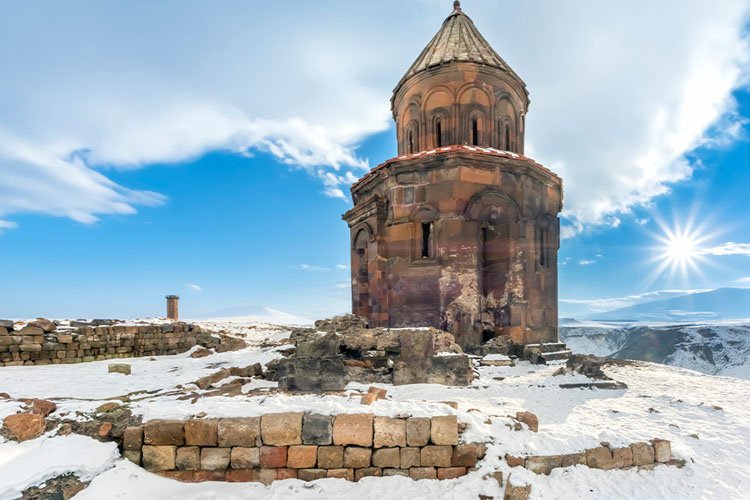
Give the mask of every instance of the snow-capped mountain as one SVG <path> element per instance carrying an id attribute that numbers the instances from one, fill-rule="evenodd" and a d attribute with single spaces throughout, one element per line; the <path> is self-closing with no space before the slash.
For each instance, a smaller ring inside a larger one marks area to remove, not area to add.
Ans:
<path id="1" fill-rule="evenodd" d="M 560 337 L 574 352 L 592 354 L 620 359 L 645 360 L 695 370 L 708 374 L 732 376 L 750 380 L 750 322 L 719 321 L 696 324 L 653 326 L 638 323 L 622 325 L 608 323 L 578 322 L 574 320 L 561 320 Z"/>

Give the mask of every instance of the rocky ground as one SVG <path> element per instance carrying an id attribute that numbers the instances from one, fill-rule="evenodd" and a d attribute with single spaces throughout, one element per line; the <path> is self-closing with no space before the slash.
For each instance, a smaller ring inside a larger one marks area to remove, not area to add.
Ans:
<path id="1" fill-rule="evenodd" d="M 572 366 L 552 365 L 481 366 L 479 358 L 474 359 L 475 379 L 466 387 L 449 387 L 433 384 L 377 385 L 387 390 L 387 396 L 363 408 L 361 400 L 369 385 L 350 382 L 344 390 L 326 394 L 291 394 L 279 390 L 277 383 L 263 378 L 269 364 L 289 353 L 289 331 L 282 327 L 224 324 L 203 326 L 237 331 L 249 345 L 237 352 L 215 353 L 198 349 L 179 355 L 121 360 L 130 365 L 132 374 L 108 373 L 108 360 L 83 364 L 0 368 L 0 406 L 0 419 L 16 414 L 42 415 L 42 429 L 30 427 L 27 431 L 40 436 L 19 443 L 0 436 L 0 498 L 43 498 L 44 490 L 63 498 L 86 486 L 75 498 L 244 498 L 255 496 L 326 498 L 501 498 L 503 491 L 495 473 L 502 472 L 503 481 L 531 485 L 531 498 L 744 498 L 750 486 L 750 451 L 742 444 L 750 442 L 750 382 L 640 362 L 601 363 L 590 359 L 577 359 Z M 457 415 L 467 442 L 485 442 L 488 450 L 477 470 L 460 479 L 413 481 L 404 477 L 366 478 L 356 483 L 331 478 L 308 483 L 297 480 L 278 481 L 269 486 L 253 483 L 181 483 L 156 476 L 122 459 L 114 440 L 125 425 L 156 418 L 253 416 L 284 411 L 307 411 L 324 414 L 368 411 L 383 416 L 414 416 Z M 572 454 L 605 443 L 618 448 L 656 437 L 671 440 L 673 457 L 686 461 L 684 468 L 662 465 L 651 469 L 599 470 L 580 465 L 554 469 L 550 475 L 537 474 L 508 462 L 507 456 Z M 525 411 L 538 416 L 538 432 L 510 417 Z M 33 401 L 34 397 L 54 404 L 53 410 Z M 595 382 L 611 389 L 590 388 Z"/>

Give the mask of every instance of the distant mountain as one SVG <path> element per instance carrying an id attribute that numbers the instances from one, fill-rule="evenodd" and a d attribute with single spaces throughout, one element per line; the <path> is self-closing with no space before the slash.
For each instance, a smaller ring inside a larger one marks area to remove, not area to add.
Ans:
<path id="1" fill-rule="evenodd" d="M 250 305 L 223 309 L 206 315 L 208 317 L 201 319 L 214 320 L 223 320 L 232 319 L 237 321 L 241 320 L 262 323 L 281 325 L 308 325 L 314 322 L 310 319 L 301 317 L 282 311 L 265 306 Z"/>
<path id="2" fill-rule="evenodd" d="M 750 318 L 750 288 L 722 288 L 715 290 L 637 304 L 632 306 L 601 313 L 585 316 L 587 320 L 602 321 L 647 322 L 663 322 L 668 323 L 706 321 L 728 319 L 745 319 Z"/>

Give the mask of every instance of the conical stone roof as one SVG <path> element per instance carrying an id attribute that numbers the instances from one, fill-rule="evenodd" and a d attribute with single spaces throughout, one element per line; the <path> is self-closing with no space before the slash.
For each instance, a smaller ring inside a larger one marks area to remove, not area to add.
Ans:
<path id="1" fill-rule="evenodd" d="M 406 80 L 415 75 L 430 68 L 454 62 L 469 62 L 496 68 L 508 73 L 525 86 L 520 78 L 498 54 L 481 34 L 472 21 L 461 9 L 460 2 L 456 0 L 453 12 L 444 22 L 441 28 L 422 52 L 406 73 L 397 86 L 397 91 Z"/>

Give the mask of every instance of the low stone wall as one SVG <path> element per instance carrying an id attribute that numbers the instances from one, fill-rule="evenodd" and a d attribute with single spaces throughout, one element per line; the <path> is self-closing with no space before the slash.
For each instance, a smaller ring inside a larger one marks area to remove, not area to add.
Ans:
<path id="1" fill-rule="evenodd" d="M 399 475 L 419 479 L 450 479 L 465 475 L 486 452 L 483 444 L 459 444 L 458 422 L 455 416 L 395 418 L 380 417 L 369 414 L 341 414 L 334 416 L 297 413 L 283 413 L 246 418 L 175 420 L 153 420 L 140 427 L 130 427 L 125 430 L 122 446 L 126 458 L 146 469 L 177 480 L 193 482 L 208 481 L 255 482 L 269 483 L 275 480 L 294 478 L 309 481 L 324 478 L 342 478 L 353 481 L 366 477 Z"/>
<path id="2" fill-rule="evenodd" d="M 671 459 L 671 441 L 660 439 L 654 439 L 649 442 L 640 442 L 634 443 L 627 447 L 612 448 L 604 442 L 601 446 L 576 453 L 559 455 L 517 457 L 507 454 L 505 458 L 510 467 L 521 466 L 535 473 L 549 475 L 553 469 L 578 465 L 583 465 L 593 468 L 606 470 L 617 469 L 628 469 L 634 467 L 649 469 L 659 464 L 683 465 L 680 461 Z"/>
<path id="3" fill-rule="evenodd" d="M 59 326 L 50 320 L 37 320 L 15 329 L 12 321 L 0 321 L 0 366 L 68 364 L 120 358 L 177 354 L 187 351 L 197 345 L 222 351 L 235 350 L 246 346 L 243 340 L 202 331 L 199 325 L 179 323 L 136 325 L 123 324 L 69 327 Z"/>

